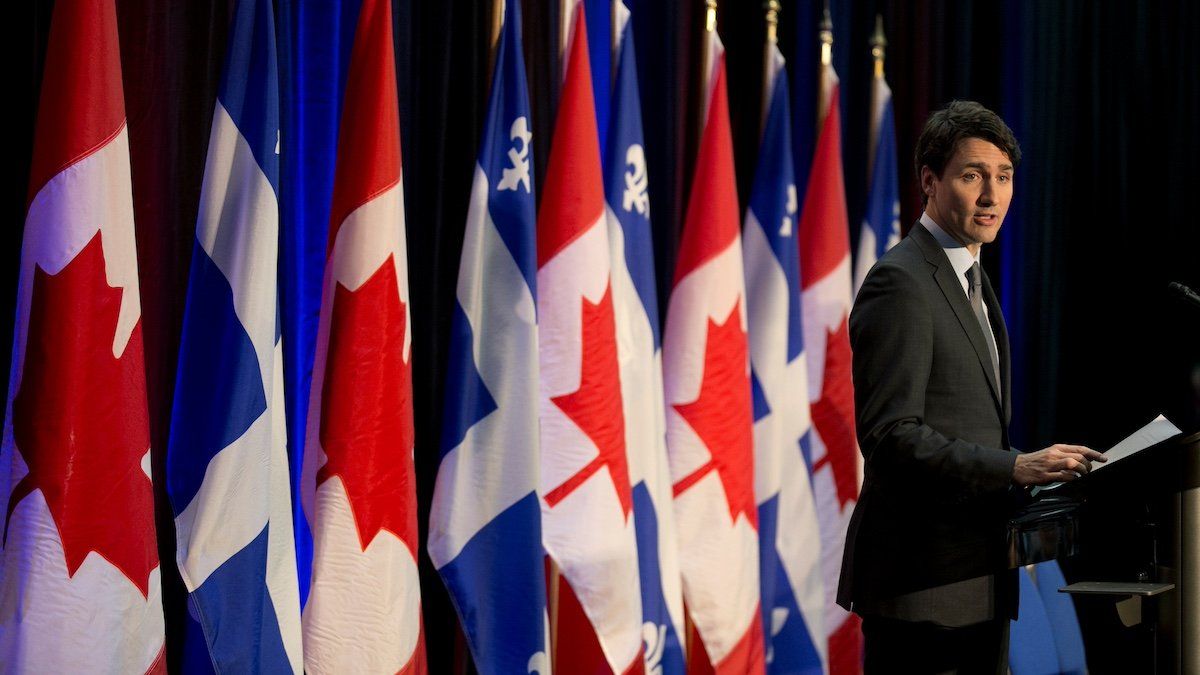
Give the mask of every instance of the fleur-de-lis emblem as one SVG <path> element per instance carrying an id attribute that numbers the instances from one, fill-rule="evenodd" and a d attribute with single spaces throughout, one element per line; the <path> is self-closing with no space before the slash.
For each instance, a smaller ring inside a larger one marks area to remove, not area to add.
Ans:
<path id="1" fill-rule="evenodd" d="M 531 656 L 527 664 L 527 673 L 530 675 L 548 675 L 550 671 L 549 663 L 547 655 L 545 651 L 538 651 Z"/>
<path id="2" fill-rule="evenodd" d="M 518 185 L 522 186 L 527 193 L 531 193 L 529 152 L 532 135 L 528 128 L 528 121 L 526 117 L 520 116 L 512 124 L 510 130 L 510 138 L 513 142 L 512 147 L 506 152 L 512 168 L 504 168 L 502 178 L 497 186 L 497 190 L 517 190 Z"/>
<path id="3" fill-rule="evenodd" d="M 767 640 L 767 647 L 766 662 L 769 664 L 773 662 L 774 656 L 774 651 L 773 638 L 777 636 L 782 630 L 787 621 L 790 611 L 785 607 L 774 607 L 771 611 L 770 639 Z"/>
<path id="4" fill-rule="evenodd" d="M 666 631 L 666 626 L 656 624 L 652 622 L 644 622 L 642 629 L 642 634 L 645 647 L 643 655 L 646 675 L 663 675 L 662 660 L 665 651 Z"/>
<path id="5" fill-rule="evenodd" d="M 794 184 L 788 184 L 787 189 L 786 214 L 782 219 L 781 225 L 779 231 L 780 236 L 789 237 L 792 235 L 794 218 L 798 209 L 798 202 L 796 188 Z"/>
<path id="6" fill-rule="evenodd" d="M 639 144 L 633 144 L 628 147 L 626 154 L 626 163 L 628 167 L 624 177 L 626 186 L 623 195 L 623 209 L 629 213 L 636 209 L 638 214 L 645 216 L 648 212 L 648 184 L 644 151 L 643 147 Z"/>

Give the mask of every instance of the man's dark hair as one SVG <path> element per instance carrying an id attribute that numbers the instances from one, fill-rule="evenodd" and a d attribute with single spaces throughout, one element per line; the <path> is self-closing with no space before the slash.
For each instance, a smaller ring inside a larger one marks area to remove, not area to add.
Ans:
<path id="1" fill-rule="evenodd" d="M 969 138 L 978 138 L 993 144 L 1007 155 L 1015 169 L 1021 158 L 1020 147 L 1011 130 L 998 115 L 977 102 L 953 100 L 943 109 L 937 111 L 929 117 L 918 140 L 915 153 L 915 170 L 919 182 L 922 167 L 928 166 L 940 179 L 947 163 L 956 151 L 960 142 Z M 928 197 L 922 192 L 923 203 Z"/>

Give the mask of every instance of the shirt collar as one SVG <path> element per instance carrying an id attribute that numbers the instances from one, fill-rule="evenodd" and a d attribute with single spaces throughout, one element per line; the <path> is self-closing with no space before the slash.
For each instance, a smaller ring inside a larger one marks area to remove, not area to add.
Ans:
<path id="1" fill-rule="evenodd" d="M 938 225 L 928 214 L 923 212 L 920 217 L 919 222 L 932 234 L 944 251 L 952 266 L 960 280 L 964 280 L 964 275 L 979 259 L 979 255 L 972 255 L 966 247 L 955 240 Z"/>

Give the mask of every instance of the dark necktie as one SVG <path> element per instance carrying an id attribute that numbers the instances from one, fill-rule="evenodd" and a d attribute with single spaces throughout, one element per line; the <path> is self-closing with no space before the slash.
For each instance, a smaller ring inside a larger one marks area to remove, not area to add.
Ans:
<path id="1" fill-rule="evenodd" d="M 965 275 L 968 281 L 968 292 L 969 300 L 984 336 L 989 352 L 994 375 L 998 391 L 1001 384 L 999 370 L 998 353 L 989 322 L 984 310 L 981 287 L 981 270 L 977 261 L 967 271 Z"/>

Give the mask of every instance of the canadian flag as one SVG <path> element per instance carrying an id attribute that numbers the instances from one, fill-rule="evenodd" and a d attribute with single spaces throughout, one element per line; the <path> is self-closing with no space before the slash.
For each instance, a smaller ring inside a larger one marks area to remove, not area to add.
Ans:
<path id="1" fill-rule="evenodd" d="M 582 3 L 575 4 L 563 86 L 537 227 L 539 347 L 541 394 L 539 407 L 542 451 L 543 542 L 562 576 L 551 575 L 551 615 L 557 643 L 552 655 L 558 672 L 623 672 L 641 665 L 642 622 L 637 553 L 621 392 L 603 180 L 592 92 L 586 28 Z"/>
<path id="2" fill-rule="evenodd" d="M 825 627 L 829 635 L 829 667 L 834 674 L 861 671 L 861 637 L 858 618 L 837 606 L 835 600 L 847 526 L 858 496 L 861 479 L 860 456 L 855 433 L 848 316 L 851 305 L 851 269 L 848 219 L 841 161 L 839 87 L 833 66 L 825 65 L 825 77 L 828 105 L 815 151 L 799 225 L 799 240 L 804 340 L 808 354 L 808 383 L 812 414 L 812 476 L 822 539 L 822 561 L 826 601 Z"/>
<path id="3" fill-rule="evenodd" d="M 6 670 L 25 672 L 165 672 L 160 573 L 153 518 L 149 431 L 128 144 L 115 10 L 111 0 L 59 0 L 54 8 L 39 108 L 19 278 L 16 325 L 0 465 L 0 491 L 5 507 L 0 556 L 0 654 Z"/>
<path id="4" fill-rule="evenodd" d="M 663 359 L 669 460 L 679 541 L 685 607 L 699 637 L 689 645 L 689 672 L 762 673 L 764 666 L 763 632 L 759 612 L 759 566 L 757 505 L 755 497 L 752 411 L 742 250 L 728 106 L 724 52 L 717 36 L 710 31 L 709 98 L 664 330 Z"/>
<path id="5" fill-rule="evenodd" d="M 387 0 L 363 0 L 347 77 L 338 146 L 325 280 L 311 396 L 303 480 L 305 508 L 314 536 L 311 588 L 303 614 L 305 671 L 312 673 L 371 672 L 423 673 L 425 669 L 416 550 L 418 543 L 413 452 L 410 320 L 397 91 L 393 50 L 391 5 Z"/>

